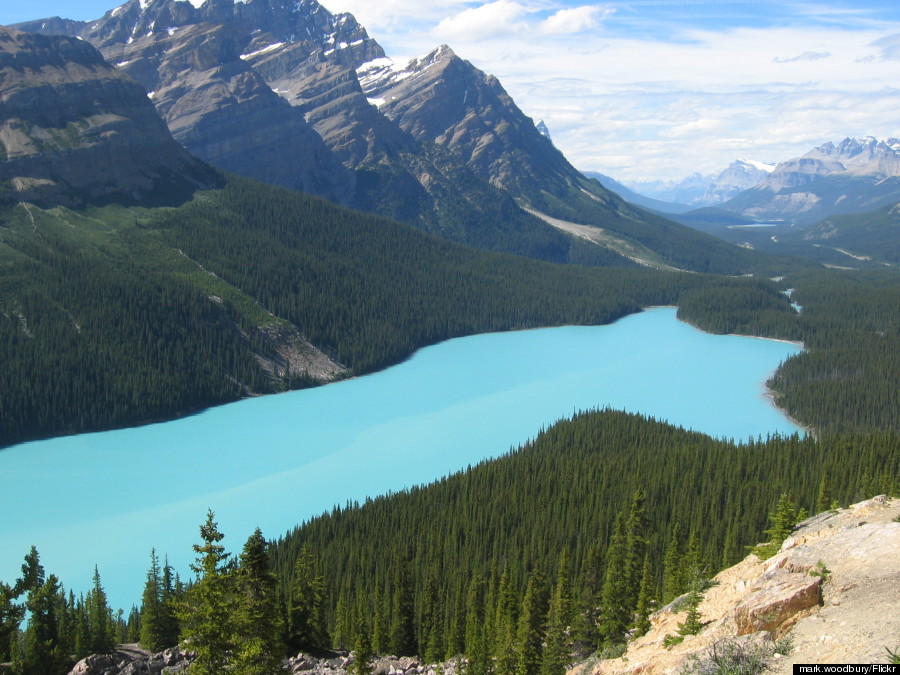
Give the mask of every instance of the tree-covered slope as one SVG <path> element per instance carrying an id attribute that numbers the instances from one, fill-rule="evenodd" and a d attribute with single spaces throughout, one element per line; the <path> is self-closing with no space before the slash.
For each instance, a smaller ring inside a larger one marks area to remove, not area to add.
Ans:
<path id="1" fill-rule="evenodd" d="M 682 290 L 710 282 L 700 275 L 554 265 L 507 255 L 477 251 L 438 239 L 399 223 L 339 208 L 324 200 L 234 177 L 223 190 L 205 192 L 178 208 L 146 209 L 109 206 L 76 212 L 61 207 L 45 210 L 23 203 L 0 212 L 0 348 L 5 366 L 0 373 L 0 444 L 49 435 L 115 427 L 170 417 L 253 393 L 264 393 L 326 380 L 347 368 L 346 374 L 367 372 L 402 360 L 418 347 L 465 334 L 551 325 L 606 323 L 648 305 L 677 303 Z M 316 348 L 338 363 L 325 373 L 297 364 L 291 353 Z M 748 280 L 725 280 L 726 286 L 761 285 Z"/>
<path id="2" fill-rule="evenodd" d="M 609 595 L 610 567 L 626 547 L 616 553 L 615 532 L 633 513 L 634 494 L 641 493 L 639 570 L 646 558 L 650 570 L 649 595 L 657 605 L 687 590 L 688 580 L 678 577 L 684 564 L 705 576 L 744 557 L 747 546 L 763 541 L 768 512 L 784 493 L 810 513 L 819 507 L 824 477 L 829 490 L 825 499 L 846 503 L 881 491 L 896 492 L 900 458 L 900 443 L 896 435 L 771 438 L 744 444 L 721 441 L 635 415 L 595 410 L 558 423 L 518 450 L 426 486 L 340 508 L 303 524 L 276 544 L 275 561 L 283 581 L 288 584 L 305 547 L 317 558 L 327 594 L 325 604 L 333 645 L 346 644 L 355 606 L 366 607 L 370 631 L 395 620 L 398 569 L 407 569 L 417 653 L 424 654 L 435 622 L 446 654 L 471 653 L 457 626 L 467 624 L 465 597 L 477 577 L 487 582 L 485 601 L 489 608 L 477 629 L 497 641 L 498 596 L 505 579 L 518 614 L 528 582 L 536 570 L 552 583 L 563 550 L 573 605 L 569 640 L 615 641 L 616 636 L 604 635 L 604 615 L 613 611 L 618 600 Z M 387 653 L 396 648 L 388 631 L 379 639 Z M 629 572 L 634 587 L 627 591 L 637 596 L 638 577 Z M 493 672 L 503 672 L 496 661 Z"/>

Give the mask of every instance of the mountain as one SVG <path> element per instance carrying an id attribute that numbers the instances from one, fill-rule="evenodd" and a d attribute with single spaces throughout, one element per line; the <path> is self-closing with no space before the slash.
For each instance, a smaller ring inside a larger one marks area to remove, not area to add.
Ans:
<path id="1" fill-rule="evenodd" d="M 188 198 L 195 189 L 222 184 L 217 175 L 174 142 L 141 87 L 124 74 L 108 65 L 92 46 L 73 38 L 50 38 L 0 27 L 0 202 L 26 201 L 43 206 L 72 206 L 111 201 L 146 204 L 171 203 Z"/>
<path id="2" fill-rule="evenodd" d="M 690 211 L 693 207 L 685 204 L 663 201 L 637 193 L 623 184 L 608 176 L 598 172 L 584 171 L 584 175 L 599 182 L 605 188 L 615 193 L 628 202 L 644 208 L 666 214 L 678 214 Z"/>
<path id="3" fill-rule="evenodd" d="M 726 201 L 743 191 L 755 186 L 774 169 L 774 165 L 747 159 L 737 159 L 724 169 L 705 176 L 695 173 L 679 181 L 646 181 L 631 183 L 631 189 L 642 196 L 663 201 L 689 205 L 694 208 L 714 206 Z M 684 212 L 668 210 L 671 214 Z"/>
<path id="4" fill-rule="evenodd" d="M 799 231 L 795 231 L 778 238 L 788 245 L 801 243 L 821 249 L 831 250 L 841 255 L 836 257 L 845 264 L 856 264 L 867 261 L 872 261 L 895 265 L 900 264 L 900 203 L 895 203 L 869 213 L 833 216 Z"/>
<path id="5" fill-rule="evenodd" d="M 93 22 L 46 19 L 19 26 L 42 34 L 62 31 L 93 43 L 111 63 L 141 82 L 177 140 L 198 157 L 226 170 L 278 185 L 306 191 L 358 209 L 393 217 L 446 238 L 482 248 L 511 252 L 552 261 L 624 266 L 639 264 L 711 271 L 746 272 L 749 257 L 718 242 L 629 206 L 597 184 L 583 177 L 515 104 L 499 82 L 443 46 L 407 64 L 395 64 L 350 14 L 331 14 L 314 0 L 267 0 L 183 2 L 172 0 L 130 0 Z M 562 222 L 594 229 L 576 237 Z"/>
<path id="6" fill-rule="evenodd" d="M 867 212 L 900 201 L 900 139 L 881 141 L 871 137 L 845 139 L 837 145 L 829 142 L 812 150 L 801 157 L 782 162 L 757 186 L 738 195 L 721 206 L 725 209 L 759 220 L 784 220 L 800 226 L 812 224 L 832 215 Z"/>
<path id="7" fill-rule="evenodd" d="M 733 162 L 725 169 L 715 175 L 706 190 L 701 200 L 703 204 L 708 206 L 717 205 L 728 200 L 738 194 L 757 185 L 773 172 L 775 165 L 767 164 L 750 160 L 740 159 Z"/>

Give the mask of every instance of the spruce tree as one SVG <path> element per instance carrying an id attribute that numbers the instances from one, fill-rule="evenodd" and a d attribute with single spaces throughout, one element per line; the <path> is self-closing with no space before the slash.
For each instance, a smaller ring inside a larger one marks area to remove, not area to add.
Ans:
<path id="1" fill-rule="evenodd" d="M 170 645 L 163 645 L 162 610 L 162 594 L 160 568 L 155 549 L 151 549 L 150 566 L 142 595 L 140 645 L 152 653 L 159 651 Z"/>
<path id="2" fill-rule="evenodd" d="M 680 523 L 676 522 L 670 535 L 663 562 L 663 602 L 667 603 L 679 596 L 686 590 L 687 580 L 684 573 Z"/>
<path id="3" fill-rule="evenodd" d="M 0 662 L 11 661 L 11 640 L 17 633 L 25 614 L 24 606 L 15 602 L 17 597 L 13 593 L 12 587 L 0 581 Z"/>
<path id="4" fill-rule="evenodd" d="M 288 613 L 289 621 L 289 642 L 293 649 L 306 651 L 328 647 L 328 640 L 324 617 L 324 580 L 317 570 L 315 560 L 307 545 L 303 546 L 294 566 L 290 592 Z"/>
<path id="5" fill-rule="evenodd" d="M 369 675 L 372 671 L 370 662 L 374 655 L 372 649 L 369 628 L 367 622 L 367 613 L 362 603 L 360 603 L 357 608 L 355 624 L 355 633 L 353 641 L 353 652 L 354 660 L 349 669 L 352 675 Z"/>
<path id="6" fill-rule="evenodd" d="M 268 545 L 258 527 L 244 545 L 236 577 L 238 590 L 238 604 L 235 621 L 237 637 L 233 662 L 229 672 L 239 675 L 269 675 L 277 670 L 282 657 L 282 651 L 276 576 L 270 568 Z"/>
<path id="7" fill-rule="evenodd" d="M 41 586 L 29 592 L 27 603 L 29 618 L 24 638 L 24 652 L 22 656 L 23 665 L 22 670 L 23 675 L 60 675 L 66 671 L 67 655 L 60 645 L 58 603 L 60 588 L 57 578 L 52 573 Z"/>
<path id="8" fill-rule="evenodd" d="M 546 584 L 544 576 L 539 570 L 534 570 L 529 576 L 519 615 L 516 643 L 516 675 L 538 675 L 541 666 L 543 653 L 544 629 L 548 608 L 548 601 Z"/>
<path id="9" fill-rule="evenodd" d="M 399 558 L 395 563 L 395 570 L 393 582 L 390 631 L 391 651 L 398 656 L 415 656 L 417 651 L 414 621 L 413 590 L 407 561 Z"/>
<path id="10" fill-rule="evenodd" d="M 828 510 L 832 508 L 832 497 L 830 484 L 827 473 L 823 473 L 823 475 L 819 485 L 816 502 L 815 513 L 820 513 Z"/>
<path id="11" fill-rule="evenodd" d="M 626 631 L 631 622 L 631 608 L 627 606 L 628 591 L 626 587 L 627 579 L 625 563 L 626 547 L 623 519 L 620 515 L 617 519 L 607 553 L 606 568 L 601 596 L 601 611 L 598 629 L 601 638 L 606 645 L 618 644 L 624 641 Z"/>
<path id="12" fill-rule="evenodd" d="M 571 591 L 568 573 L 569 561 L 568 550 L 564 549 L 559 559 L 556 581 L 550 601 L 546 630 L 546 641 L 541 668 L 541 675 L 564 675 L 571 655 L 569 635 L 568 631 L 572 620 L 572 606 Z"/>
<path id="13" fill-rule="evenodd" d="M 644 560 L 638 597 L 635 614 L 634 632 L 636 636 L 644 635 L 650 628 L 649 616 L 651 612 L 653 589 L 653 583 L 651 565 L 648 553 Z"/>
<path id="14" fill-rule="evenodd" d="M 466 601 L 465 652 L 468 658 L 468 663 L 465 670 L 466 675 L 485 675 L 489 672 L 491 660 L 489 638 L 485 629 L 487 621 L 485 612 L 486 594 L 486 585 L 482 577 L 476 573 L 470 582 Z"/>
<path id="15" fill-rule="evenodd" d="M 647 518 L 645 504 L 646 499 L 644 491 L 638 488 L 633 494 L 629 509 L 629 514 L 625 526 L 625 555 L 623 569 L 624 574 L 623 587 L 623 603 L 628 612 L 633 611 L 637 604 L 643 566 L 646 557 L 647 541 Z"/>
<path id="16" fill-rule="evenodd" d="M 99 570 L 95 565 L 92 590 L 88 593 L 87 601 L 90 630 L 90 652 L 95 653 L 112 653 L 115 649 L 115 634 L 110 610 L 105 592 L 101 584 Z"/>
<path id="17" fill-rule="evenodd" d="M 185 595 L 184 601 L 180 607 L 182 638 L 197 655 L 191 666 L 191 675 L 220 675 L 226 671 L 230 656 L 234 649 L 234 629 L 233 622 L 235 599 L 232 584 L 232 575 L 225 566 L 229 556 L 220 542 L 225 537 L 219 531 L 211 509 L 204 524 L 200 526 L 201 544 L 194 544 L 197 560 L 190 566 L 196 576 L 195 583 Z"/>
<path id="18" fill-rule="evenodd" d="M 516 650 L 517 622 L 516 601 L 513 591 L 508 566 L 505 566 L 498 585 L 495 613 L 493 635 L 493 643 L 494 671 L 495 675 L 514 675 L 516 671 Z"/>

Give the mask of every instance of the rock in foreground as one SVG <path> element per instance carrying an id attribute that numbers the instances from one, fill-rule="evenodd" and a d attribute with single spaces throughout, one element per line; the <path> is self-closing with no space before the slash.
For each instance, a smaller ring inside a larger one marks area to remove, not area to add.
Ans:
<path id="1" fill-rule="evenodd" d="M 650 632 L 630 643 L 623 657 L 578 665 L 569 672 L 573 675 L 605 675 L 630 673 L 648 675 L 676 672 L 691 664 L 691 657 L 707 658 L 728 652 L 762 656 L 768 660 L 770 672 L 790 674 L 794 663 L 887 663 L 888 651 L 900 646 L 900 512 L 900 500 L 878 497 L 843 509 L 824 512 L 800 524 L 774 557 L 762 562 L 754 555 L 717 575 L 699 607 L 705 627 L 698 635 L 688 636 L 679 644 L 666 648 L 663 641 L 667 635 L 677 635 L 678 624 L 685 619 L 686 611 L 675 612 L 670 605 L 653 614 Z"/>

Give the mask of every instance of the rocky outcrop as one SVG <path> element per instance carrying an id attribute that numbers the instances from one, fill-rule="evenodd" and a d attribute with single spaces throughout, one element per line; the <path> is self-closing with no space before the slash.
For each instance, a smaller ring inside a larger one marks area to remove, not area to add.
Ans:
<path id="1" fill-rule="evenodd" d="M 132 645 L 125 645 L 114 654 L 89 656 L 76 664 L 68 675 L 166 675 L 184 672 L 193 660 L 195 654 L 183 652 L 177 647 L 152 655 Z M 384 656 L 370 663 L 372 675 L 461 675 L 462 663 L 456 659 L 438 664 L 426 664 L 413 657 Z M 282 672 L 297 675 L 349 675 L 354 659 L 353 653 L 337 653 L 330 656 L 316 657 L 302 652 L 284 660 L 281 665 Z"/>
<path id="2" fill-rule="evenodd" d="M 775 673 L 791 673 L 793 663 L 886 663 L 888 649 L 896 649 L 900 625 L 900 501 L 880 497 L 840 510 L 825 512 L 801 523 L 775 556 L 763 562 L 751 554 L 743 562 L 716 575 L 699 608 L 705 628 L 697 635 L 685 637 L 682 643 L 666 648 L 665 636 L 677 634 L 679 623 L 684 621 L 685 611 L 676 611 L 677 601 L 653 614 L 649 633 L 632 641 L 622 658 L 578 665 L 570 672 L 587 675 L 630 673 L 648 675 L 677 672 L 691 660 L 727 656 L 727 652 L 763 654 Z"/>
<path id="3" fill-rule="evenodd" d="M 115 653 L 91 655 L 78 662 L 68 675 L 171 675 L 184 672 L 193 660 L 193 654 L 182 652 L 178 646 L 152 655 L 135 645 L 122 645 Z"/>
<path id="4" fill-rule="evenodd" d="M 113 200 L 148 204 L 171 203 L 186 198 L 193 189 L 218 184 L 216 174 L 175 143 L 141 87 L 129 77 L 108 65 L 92 46 L 78 39 L 35 35 L 0 27 L 0 200 L 33 202 L 42 206 L 66 205 L 72 206 Z"/>

